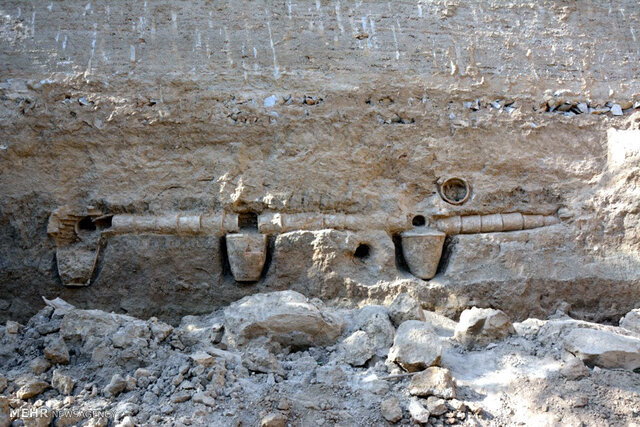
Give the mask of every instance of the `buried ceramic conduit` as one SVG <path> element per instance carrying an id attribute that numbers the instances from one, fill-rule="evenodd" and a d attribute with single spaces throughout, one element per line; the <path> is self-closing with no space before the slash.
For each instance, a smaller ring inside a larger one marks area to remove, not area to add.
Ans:
<path id="1" fill-rule="evenodd" d="M 114 215 L 112 221 L 112 226 L 108 231 L 113 234 L 136 233 L 170 234 L 193 235 L 201 234 L 216 235 L 221 236 L 229 232 L 235 232 L 239 230 L 238 219 L 238 215 L 234 213 L 223 213 L 216 214 L 186 215 L 175 214 L 153 216 L 149 215 L 132 215 L 124 214 Z"/>
<path id="2" fill-rule="evenodd" d="M 317 230 L 329 228 L 341 230 L 356 230 L 378 229 L 385 230 L 389 232 L 396 232 L 408 229 L 409 223 L 406 216 L 399 216 L 395 217 L 384 214 L 374 214 L 370 215 L 356 214 L 344 214 L 300 213 L 287 214 L 275 213 L 265 213 L 258 216 L 258 230 L 262 233 L 268 234 L 273 233 L 281 233 L 298 230 Z"/>
<path id="3" fill-rule="evenodd" d="M 560 221 L 556 216 L 550 215 L 533 215 L 517 213 L 507 213 L 505 214 L 473 215 L 463 216 L 455 216 L 439 219 L 435 221 L 436 227 L 441 231 L 449 235 L 458 234 L 467 234 L 514 231 L 532 229 L 558 224 Z"/>

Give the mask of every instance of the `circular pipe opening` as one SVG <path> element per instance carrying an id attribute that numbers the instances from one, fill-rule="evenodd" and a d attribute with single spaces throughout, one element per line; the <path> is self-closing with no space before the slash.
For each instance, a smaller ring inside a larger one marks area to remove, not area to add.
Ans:
<path id="1" fill-rule="evenodd" d="M 468 183 L 465 179 L 457 177 L 449 178 L 442 182 L 439 187 L 439 191 L 441 198 L 449 204 L 460 205 L 464 203 L 469 199 L 471 191 L 470 185 Z"/>
<path id="2" fill-rule="evenodd" d="M 426 220 L 424 216 L 422 215 L 417 215 L 413 217 L 412 221 L 412 225 L 417 227 L 422 226 L 423 226 L 426 224 Z"/>
<path id="3" fill-rule="evenodd" d="M 359 244 L 356 249 L 354 253 L 354 257 L 360 259 L 365 259 L 369 257 L 370 253 L 370 246 L 366 244 Z"/>

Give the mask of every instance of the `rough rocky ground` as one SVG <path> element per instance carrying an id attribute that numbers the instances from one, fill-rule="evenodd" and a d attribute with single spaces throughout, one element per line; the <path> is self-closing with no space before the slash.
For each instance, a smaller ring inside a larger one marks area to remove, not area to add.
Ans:
<path id="1" fill-rule="evenodd" d="M 350 310 L 333 308 L 290 291 L 253 295 L 205 316 L 186 316 L 176 328 L 155 319 L 144 320 L 102 311 L 76 309 L 60 300 L 51 301 L 23 326 L 10 320 L 0 330 L 0 425 L 179 425 L 260 425 L 265 426 L 364 425 L 529 425 L 550 426 L 637 425 L 640 414 L 640 312 L 631 312 L 622 322 L 624 328 L 573 320 L 560 311 L 547 320 L 530 319 L 513 325 L 500 310 L 476 309 L 465 311 L 458 322 L 422 309 L 412 297 L 404 293 L 389 306 L 367 306 Z M 90 417 L 89 411 L 109 411 L 101 417 Z M 40 417 L 29 416 L 28 410 L 39 410 Z M 66 415 L 51 410 L 69 410 Z"/>

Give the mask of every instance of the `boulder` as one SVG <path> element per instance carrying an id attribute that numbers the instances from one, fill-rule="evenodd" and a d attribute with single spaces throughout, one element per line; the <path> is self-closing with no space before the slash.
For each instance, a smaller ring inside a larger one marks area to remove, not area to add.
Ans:
<path id="1" fill-rule="evenodd" d="M 343 360 L 347 363 L 353 366 L 363 366 L 368 360 L 372 358 L 375 353 L 373 346 L 369 337 L 364 331 L 359 330 L 351 334 L 342 341 L 340 346 L 343 353 Z"/>
<path id="2" fill-rule="evenodd" d="M 407 293 L 403 293 L 398 295 L 389 307 L 389 316 L 394 325 L 397 327 L 404 322 L 410 320 L 416 320 L 425 321 L 425 317 L 422 309 L 418 301 L 409 294 Z"/>
<path id="3" fill-rule="evenodd" d="M 62 394 L 67 395 L 71 395 L 72 392 L 75 385 L 75 381 L 70 377 L 66 375 L 62 374 L 60 370 L 54 370 L 52 378 L 52 386 L 56 389 Z"/>
<path id="4" fill-rule="evenodd" d="M 640 309 L 634 309 L 626 314 L 620 321 L 619 326 L 637 334 L 640 335 Z"/>
<path id="5" fill-rule="evenodd" d="M 290 346 L 297 349 L 315 346 L 332 344 L 341 334 L 344 327 L 344 322 L 339 316 L 325 309 L 321 303 L 312 303 L 303 295 L 293 291 L 276 292 L 252 295 L 233 303 L 224 310 L 225 322 L 225 338 L 228 344 L 235 346 L 241 346 L 245 345 L 255 338 L 266 337 L 284 346 Z"/>
<path id="6" fill-rule="evenodd" d="M 485 346 L 498 340 L 502 340 L 509 335 L 515 333 L 515 330 L 506 314 L 500 310 L 492 309 L 485 309 L 473 307 L 462 312 L 459 323 L 456 327 L 454 337 L 458 341 L 469 348 Z"/>
<path id="7" fill-rule="evenodd" d="M 636 369 L 640 367 L 640 339 L 616 334 L 612 332 L 601 330 L 582 328 L 577 328 L 572 330 L 563 337 L 564 346 L 566 350 L 578 357 L 588 366 L 598 366 L 604 368 L 620 368 L 632 370 Z"/>
<path id="8" fill-rule="evenodd" d="M 20 399 L 25 400 L 40 394 L 51 386 L 46 382 L 37 378 L 30 378 L 17 390 L 16 396 Z"/>
<path id="9" fill-rule="evenodd" d="M 340 345 L 344 361 L 354 366 L 362 366 L 374 356 L 382 357 L 386 357 L 393 342 L 395 330 L 389 319 L 386 309 L 383 306 L 365 306 L 360 310 L 355 317 L 352 328 L 353 332 L 342 341 Z"/>
<path id="10" fill-rule="evenodd" d="M 208 394 L 203 392 L 198 392 L 193 395 L 192 398 L 194 402 L 203 404 L 203 405 L 211 407 L 215 407 L 216 403 L 215 402 L 215 398 Z"/>
<path id="11" fill-rule="evenodd" d="M 120 328 L 119 315 L 107 313 L 99 310 L 88 310 L 72 309 L 65 315 L 61 324 L 60 334 L 68 341 L 78 341 L 82 343 L 90 340 L 102 338 L 115 333 Z"/>
<path id="12" fill-rule="evenodd" d="M 51 366 L 50 362 L 47 360 L 41 357 L 36 357 L 38 358 L 33 359 L 29 364 L 30 369 L 36 374 L 40 374 L 46 372 Z"/>
<path id="13" fill-rule="evenodd" d="M 397 422 L 401 420 L 403 415 L 401 405 L 396 397 L 392 397 L 382 401 L 380 408 L 382 417 L 386 420 L 392 423 Z"/>
<path id="14" fill-rule="evenodd" d="M 284 414 L 277 412 L 279 413 L 271 413 L 265 416 L 261 421 L 261 427 L 286 427 L 287 418 Z"/>
<path id="15" fill-rule="evenodd" d="M 103 389 L 103 393 L 108 397 L 114 397 L 118 395 L 126 389 L 127 383 L 125 379 L 119 374 L 112 375 L 112 377 L 108 385 Z"/>
<path id="16" fill-rule="evenodd" d="M 431 367 L 413 376 L 409 385 L 408 390 L 411 395 L 423 397 L 434 396 L 446 399 L 452 399 L 456 397 L 456 389 L 455 382 L 452 377 L 449 370 L 445 368 L 435 367 Z"/>
<path id="17" fill-rule="evenodd" d="M 442 344 L 440 338 L 436 333 L 433 327 L 426 323 L 414 320 L 410 320 L 401 324 L 396 333 L 393 345 L 389 351 L 388 360 L 398 364 L 407 371 L 413 372 L 422 370 L 440 363 L 442 351 Z"/>
<path id="18" fill-rule="evenodd" d="M 272 373 L 284 376 L 285 372 L 277 358 L 265 348 L 260 346 L 251 346 L 243 353 L 242 363 L 249 371 L 265 373 Z"/>
<path id="19" fill-rule="evenodd" d="M 66 345 L 64 341 L 61 336 L 57 335 L 56 336 L 48 340 L 46 345 L 44 349 L 44 355 L 47 360 L 54 364 L 67 364 L 69 361 L 69 353 Z"/>

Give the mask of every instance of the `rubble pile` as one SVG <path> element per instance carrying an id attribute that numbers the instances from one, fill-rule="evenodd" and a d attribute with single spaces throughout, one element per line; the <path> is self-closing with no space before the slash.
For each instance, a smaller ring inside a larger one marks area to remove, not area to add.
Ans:
<path id="1" fill-rule="evenodd" d="M 513 325 L 500 310 L 472 308 L 463 312 L 459 323 L 433 312 L 424 311 L 409 294 L 401 294 L 390 306 L 372 305 L 352 309 L 334 308 L 290 290 L 252 295 L 205 316 L 187 316 L 175 327 L 154 318 L 143 320 L 121 314 L 78 309 L 59 299 L 51 301 L 24 325 L 9 320 L 0 330 L 0 426 L 37 425 L 129 426 L 150 424 L 298 426 L 319 425 L 511 425 L 522 423 L 541 425 L 632 425 L 640 415 L 640 339 L 635 311 L 622 318 L 620 328 L 575 320 L 559 312 L 547 320 L 530 319 Z"/>

